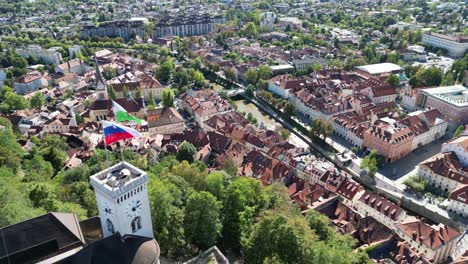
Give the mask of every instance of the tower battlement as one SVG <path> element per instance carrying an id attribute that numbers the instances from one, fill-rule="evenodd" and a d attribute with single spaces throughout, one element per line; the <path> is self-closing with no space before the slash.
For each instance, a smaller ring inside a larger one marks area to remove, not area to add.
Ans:
<path id="1" fill-rule="evenodd" d="M 129 163 L 124 161 L 95 174 L 90 177 L 91 184 L 95 190 L 99 213 L 104 236 L 106 237 L 118 231 L 122 235 L 128 234 L 131 235 L 138 235 L 152 238 L 153 234 L 147 186 L 148 180 L 147 174 L 143 171 Z"/>

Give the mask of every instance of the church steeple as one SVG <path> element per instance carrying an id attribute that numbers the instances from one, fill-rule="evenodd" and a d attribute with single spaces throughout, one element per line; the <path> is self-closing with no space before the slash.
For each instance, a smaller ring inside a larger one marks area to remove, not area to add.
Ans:
<path id="1" fill-rule="evenodd" d="M 95 58 L 95 67 L 96 75 L 95 73 L 96 85 L 96 91 L 98 99 L 102 100 L 107 99 L 108 99 L 107 88 L 106 82 L 105 81 L 102 76 L 99 66 L 98 61 L 96 55 Z"/>

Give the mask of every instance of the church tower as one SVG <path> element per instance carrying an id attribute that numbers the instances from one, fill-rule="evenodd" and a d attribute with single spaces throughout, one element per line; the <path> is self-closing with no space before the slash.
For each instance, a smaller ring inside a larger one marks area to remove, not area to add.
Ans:
<path id="1" fill-rule="evenodd" d="M 96 56 L 95 59 L 95 69 L 96 73 L 95 74 L 96 84 L 96 88 L 97 100 L 104 100 L 108 99 L 107 88 L 106 82 L 105 81 L 102 76 L 102 74 L 100 70 L 98 62 Z"/>
<path id="2" fill-rule="evenodd" d="M 117 231 L 123 236 L 127 234 L 153 238 L 153 233 L 148 194 L 148 176 L 145 172 L 126 162 L 121 162 L 90 177 L 91 184 L 94 188 L 96 195 L 100 219 L 104 237 L 111 235 Z"/>

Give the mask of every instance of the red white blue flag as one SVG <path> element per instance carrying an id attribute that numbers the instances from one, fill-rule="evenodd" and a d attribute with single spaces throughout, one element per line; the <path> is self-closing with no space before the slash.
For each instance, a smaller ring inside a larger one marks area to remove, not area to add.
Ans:
<path id="1" fill-rule="evenodd" d="M 100 122 L 102 122 L 104 133 L 104 140 L 106 145 L 109 145 L 121 140 L 135 138 L 142 138 L 142 136 L 139 132 L 132 128 L 121 125 L 107 121 L 103 121 Z"/>

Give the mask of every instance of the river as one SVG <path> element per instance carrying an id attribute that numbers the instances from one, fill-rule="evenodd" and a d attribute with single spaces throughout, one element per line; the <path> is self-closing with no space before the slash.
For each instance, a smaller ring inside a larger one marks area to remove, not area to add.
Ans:
<path id="1" fill-rule="evenodd" d="M 266 128 L 272 130 L 276 130 L 280 128 L 284 128 L 283 126 L 268 115 L 259 109 L 253 104 L 247 101 L 240 97 L 234 99 L 233 102 L 237 107 L 239 113 L 245 112 L 246 114 L 251 113 L 253 117 L 257 119 L 259 126 L 263 124 Z M 294 134 L 291 133 L 288 139 L 290 143 L 300 147 L 309 148 L 309 145 Z"/>

